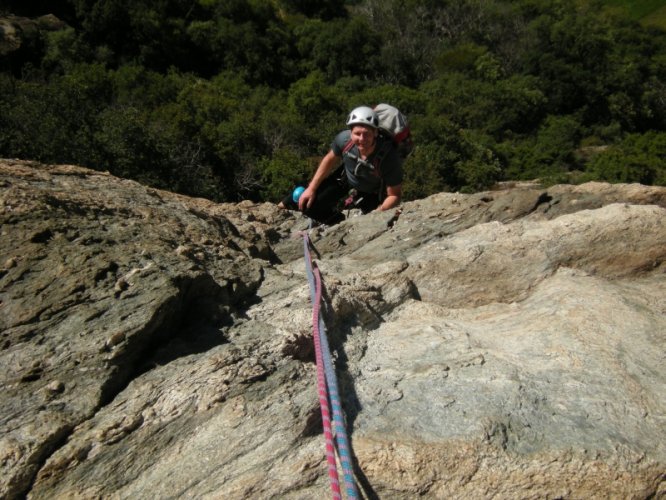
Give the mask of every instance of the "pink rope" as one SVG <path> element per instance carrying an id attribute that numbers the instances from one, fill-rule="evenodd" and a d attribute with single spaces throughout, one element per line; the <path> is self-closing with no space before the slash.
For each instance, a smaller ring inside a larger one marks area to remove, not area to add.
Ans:
<path id="1" fill-rule="evenodd" d="M 315 299 L 313 302 L 313 332 L 317 370 L 317 382 L 319 399 L 322 417 L 326 447 L 326 455 L 328 466 L 328 473 L 330 484 L 334 499 L 342 499 L 341 491 L 338 476 L 333 435 L 331 425 L 330 411 L 328 401 L 327 387 L 321 350 L 319 326 L 319 314 L 321 298 L 321 285 L 315 288 Z"/>
<path id="2" fill-rule="evenodd" d="M 303 236 L 305 260 L 313 307 L 313 336 L 317 369 L 317 381 L 319 398 L 326 445 L 326 455 L 328 466 L 328 473 L 334 500 L 342 499 L 335 454 L 335 442 L 337 442 L 337 451 L 342 465 L 345 488 L 349 499 L 360 498 L 354 479 L 351 449 L 345 426 L 335 373 L 328 344 L 325 325 L 320 311 L 322 299 L 322 284 L 319 269 L 313 266 L 312 258 L 309 249 L 310 243 L 308 233 L 304 231 Z M 333 426 L 335 430 L 335 437 L 332 430 L 331 419 L 331 405 L 333 410 Z"/>
<path id="3" fill-rule="evenodd" d="M 354 479 L 351 453 L 351 449 L 345 425 L 335 372 L 328 344 L 325 326 L 320 314 L 319 323 L 320 347 L 330 404 L 333 415 L 333 427 L 335 431 L 335 435 L 338 455 L 342 468 L 344 486 L 349 498 L 360 498 Z M 319 269 L 315 266 L 313 270 L 315 285 L 315 289 L 321 293 L 321 277 Z"/>

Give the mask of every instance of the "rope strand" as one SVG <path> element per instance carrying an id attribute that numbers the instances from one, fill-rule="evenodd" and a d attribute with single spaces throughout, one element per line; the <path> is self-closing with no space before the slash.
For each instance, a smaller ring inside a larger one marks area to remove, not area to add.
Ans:
<path id="1" fill-rule="evenodd" d="M 358 492 L 353 477 L 353 467 L 351 455 L 351 449 L 347 434 L 338 386 L 323 319 L 320 314 L 319 323 L 320 347 L 322 351 L 322 355 L 331 406 L 333 411 L 333 420 L 338 452 L 343 472 L 345 486 L 347 493 L 350 498 L 358 498 Z M 319 270 L 316 266 L 314 270 L 315 282 L 318 288 L 321 288 L 321 278 Z"/>
<path id="2" fill-rule="evenodd" d="M 347 435 L 339 394 L 337 380 L 332 360 L 324 323 L 320 309 L 322 294 L 321 276 L 318 268 L 313 268 L 312 258 L 309 250 L 310 244 L 308 233 L 303 233 L 306 268 L 313 306 L 313 334 L 317 367 L 317 377 L 318 389 L 326 446 L 326 454 L 328 465 L 328 473 L 334 500 L 342 499 L 335 457 L 335 451 L 330 419 L 329 398 L 333 411 L 333 420 L 338 453 L 342 467 L 345 487 L 348 498 L 360 498 L 353 476 L 353 469 L 351 457 L 351 449 Z"/>
<path id="3" fill-rule="evenodd" d="M 326 381 L 320 343 L 320 337 L 319 333 L 321 290 L 317 288 L 312 271 L 312 265 L 308 249 L 307 236 L 304 236 L 304 241 L 307 258 L 306 259 L 306 268 L 308 272 L 308 280 L 310 281 L 311 299 L 313 306 L 313 312 L 312 316 L 313 326 L 313 334 L 317 371 L 317 384 L 325 441 L 326 457 L 328 465 L 328 475 L 333 497 L 336 500 L 342 498 L 338 475 L 335 453 L 333 436 L 331 428 L 331 423 Z"/>

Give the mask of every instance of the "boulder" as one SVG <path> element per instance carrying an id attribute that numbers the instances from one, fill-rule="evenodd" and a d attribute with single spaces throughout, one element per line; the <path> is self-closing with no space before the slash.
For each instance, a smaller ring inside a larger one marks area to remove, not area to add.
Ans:
<path id="1" fill-rule="evenodd" d="M 312 307 L 304 260 L 303 234 L 310 234 L 312 256 L 323 277 L 325 302 L 322 307 L 352 447 L 356 483 L 365 498 L 609 498 L 658 498 L 666 493 L 666 188 L 598 183 L 553 186 L 517 185 L 477 194 L 444 193 L 404 204 L 399 211 L 352 214 L 339 226 L 310 228 L 307 219 L 267 203 L 219 204 L 162 191 L 81 167 L 0 159 L 1 252 L 0 257 L 0 381 L 0 495 L 4 498 L 155 498 L 185 496 L 195 498 L 313 498 L 329 494 L 312 336 Z"/>

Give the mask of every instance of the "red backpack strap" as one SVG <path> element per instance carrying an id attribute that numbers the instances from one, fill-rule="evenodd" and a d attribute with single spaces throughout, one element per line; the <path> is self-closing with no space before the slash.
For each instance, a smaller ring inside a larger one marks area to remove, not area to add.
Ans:
<path id="1" fill-rule="evenodd" d="M 352 139 L 350 139 L 345 145 L 342 151 L 342 155 L 345 156 L 343 155 L 347 153 L 353 148 L 354 144 L 354 143 Z"/>
<path id="2" fill-rule="evenodd" d="M 399 145 L 412 134 L 409 127 L 405 127 L 405 128 L 396 134 L 393 138 L 394 142 L 398 145 Z"/>

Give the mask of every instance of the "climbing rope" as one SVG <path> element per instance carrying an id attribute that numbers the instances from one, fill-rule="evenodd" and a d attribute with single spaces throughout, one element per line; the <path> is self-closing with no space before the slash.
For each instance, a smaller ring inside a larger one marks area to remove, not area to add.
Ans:
<path id="1" fill-rule="evenodd" d="M 313 305 L 313 334 L 315 349 L 317 372 L 317 385 L 325 439 L 326 445 L 326 455 L 328 466 L 328 473 L 334 500 L 342 498 L 339 482 L 335 454 L 333 437 L 331 429 L 330 413 L 329 409 L 327 387 L 320 343 L 319 325 L 321 296 L 321 287 L 317 288 L 314 282 L 314 277 L 312 273 L 312 266 L 310 258 L 306 258 L 306 266 L 310 283 L 311 293 L 311 298 Z M 307 236 L 304 235 L 306 255 L 309 255 L 307 240 Z"/>
<path id="2" fill-rule="evenodd" d="M 313 266 L 310 250 L 310 242 L 308 234 L 303 233 L 306 268 L 313 306 L 313 335 L 314 339 L 318 389 L 326 446 L 329 478 L 334 499 L 342 498 L 338 476 L 334 450 L 334 443 L 331 431 L 330 406 L 333 410 L 333 418 L 338 455 L 342 466 L 345 488 L 349 498 L 360 498 L 353 476 L 353 468 L 351 456 L 351 450 L 345 426 L 339 394 L 337 381 L 327 338 L 325 326 L 321 312 L 322 290 L 321 276 L 318 268 Z"/>

